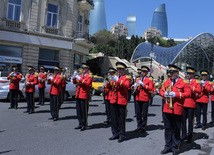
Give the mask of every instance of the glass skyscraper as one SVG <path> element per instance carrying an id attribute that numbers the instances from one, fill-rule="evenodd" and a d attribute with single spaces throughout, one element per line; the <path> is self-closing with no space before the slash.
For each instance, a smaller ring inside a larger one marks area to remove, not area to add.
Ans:
<path id="1" fill-rule="evenodd" d="M 91 10 L 90 13 L 90 21 L 89 30 L 89 34 L 92 35 L 97 32 L 103 29 L 106 29 L 107 30 L 106 16 L 105 9 L 105 4 L 104 0 L 93 0 L 94 2 L 94 10 Z"/>
<path id="2" fill-rule="evenodd" d="M 163 4 L 161 5 L 155 9 L 153 16 L 152 21 L 151 27 L 157 27 L 157 30 L 161 30 L 162 32 L 162 37 L 168 37 L 168 28 L 167 17 L 166 13 L 165 4 Z"/>
<path id="3" fill-rule="evenodd" d="M 126 25 L 128 28 L 128 37 L 132 37 L 130 36 L 134 35 L 136 36 L 137 35 L 136 20 L 136 15 L 128 15 L 126 23 Z"/>

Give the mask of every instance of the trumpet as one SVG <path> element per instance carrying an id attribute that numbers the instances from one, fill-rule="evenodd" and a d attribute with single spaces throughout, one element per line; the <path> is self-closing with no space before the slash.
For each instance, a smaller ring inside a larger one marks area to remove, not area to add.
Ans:
<path id="1" fill-rule="evenodd" d="M 11 84 L 13 80 L 14 76 L 13 77 L 14 73 L 15 72 L 11 72 L 10 75 L 9 84 Z"/>
<path id="2" fill-rule="evenodd" d="M 170 110 L 174 109 L 172 102 L 172 96 L 168 96 L 170 97 L 165 98 L 166 103 L 169 104 L 169 109 L 172 109 Z M 171 85 L 170 85 L 166 88 L 166 92 L 169 94 L 170 91 L 171 93 Z"/>
<path id="3" fill-rule="evenodd" d="M 22 93 L 23 89 L 26 87 L 26 84 L 28 80 L 28 78 L 26 78 L 23 86 L 20 90 Z"/>
<path id="4" fill-rule="evenodd" d="M 108 83 L 113 79 L 111 78 L 115 75 L 108 75 L 108 76 L 104 78 L 104 82 Z"/>

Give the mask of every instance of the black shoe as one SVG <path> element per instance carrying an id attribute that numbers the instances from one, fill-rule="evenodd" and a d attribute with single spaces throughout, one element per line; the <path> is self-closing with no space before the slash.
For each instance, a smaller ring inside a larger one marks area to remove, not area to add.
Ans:
<path id="1" fill-rule="evenodd" d="M 178 155 L 180 153 L 177 152 L 173 152 L 173 155 Z"/>
<path id="2" fill-rule="evenodd" d="M 53 118 L 53 121 L 57 121 L 58 120 L 55 116 L 55 118 Z"/>
<path id="3" fill-rule="evenodd" d="M 41 105 L 41 103 L 37 103 L 36 105 Z"/>
<path id="4" fill-rule="evenodd" d="M 187 141 L 187 143 L 191 143 L 192 141 L 192 139 L 188 138 Z"/>
<path id="5" fill-rule="evenodd" d="M 53 120 L 55 118 L 53 117 L 49 118 L 47 119 L 49 120 Z"/>
<path id="6" fill-rule="evenodd" d="M 202 126 L 202 130 L 206 130 L 206 127 L 204 126 Z"/>
<path id="7" fill-rule="evenodd" d="M 73 129 L 81 129 L 83 127 L 79 125 L 80 126 L 78 126 Z"/>
<path id="8" fill-rule="evenodd" d="M 45 104 L 43 103 L 40 105 L 43 106 Z"/>
<path id="9" fill-rule="evenodd" d="M 210 121 L 212 122 L 209 122 L 209 124 L 214 124 L 214 121 Z"/>
<path id="10" fill-rule="evenodd" d="M 181 141 L 183 141 L 187 140 L 186 136 L 185 138 L 181 138 Z"/>
<path id="11" fill-rule="evenodd" d="M 110 140 L 114 140 L 119 138 L 119 136 L 113 135 L 113 136 L 108 139 Z"/>
<path id="12" fill-rule="evenodd" d="M 163 119 L 161 122 L 162 123 L 164 123 Z"/>
<path id="13" fill-rule="evenodd" d="M 201 128 L 203 126 L 200 124 L 198 124 L 193 128 L 198 129 L 196 128 Z"/>
<path id="14" fill-rule="evenodd" d="M 85 131 L 86 129 L 86 127 L 83 127 L 79 130 L 81 131 Z"/>
<path id="15" fill-rule="evenodd" d="M 137 132 L 141 130 L 141 129 L 142 128 L 138 128 L 133 131 Z"/>
<path id="16" fill-rule="evenodd" d="M 32 111 L 28 112 L 28 114 L 33 114 L 34 112 L 35 111 Z"/>
<path id="17" fill-rule="evenodd" d="M 16 110 L 19 108 L 17 107 L 13 108 Z"/>
<path id="18" fill-rule="evenodd" d="M 7 109 L 13 109 L 15 107 L 10 107 Z"/>
<path id="19" fill-rule="evenodd" d="M 169 150 L 165 149 L 160 152 L 162 154 L 166 154 L 172 151 L 170 150 L 172 149 L 167 149 Z"/>
<path id="20" fill-rule="evenodd" d="M 126 140 L 126 137 L 120 137 L 118 140 L 119 144 L 120 143 Z"/>
<path id="21" fill-rule="evenodd" d="M 108 120 L 104 121 L 104 123 L 108 124 L 112 123 Z"/>

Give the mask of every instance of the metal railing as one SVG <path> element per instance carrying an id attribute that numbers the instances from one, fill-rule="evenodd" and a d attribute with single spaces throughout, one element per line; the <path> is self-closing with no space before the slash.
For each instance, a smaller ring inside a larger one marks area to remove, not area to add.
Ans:
<path id="1" fill-rule="evenodd" d="M 78 2 L 85 1 L 86 1 L 94 7 L 94 3 L 93 0 L 78 0 Z"/>
<path id="2" fill-rule="evenodd" d="M 74 31 L 74 36 L 75 40 L 77 38 L 83 38 L 89 41 L 91 41 L 91 35 L 88 33 L 84 31 Z"/>

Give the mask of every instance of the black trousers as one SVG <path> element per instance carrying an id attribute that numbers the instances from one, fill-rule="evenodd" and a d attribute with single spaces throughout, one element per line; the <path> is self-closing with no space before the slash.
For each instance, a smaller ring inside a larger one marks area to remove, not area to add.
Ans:
<path id="1" fill-rule="evenodd" d="M 165 99 L 162 99 L 162 121 L 163 119 L 163 108 L 165 103 Z"/>
<path id="2" fill-rule="evenodd" d="M 208 105 L 209 104 L 205 103 L 196 102 L 196 121 L 197 125 L 202 125 L 203 126 L 201 127 L 206 126 L 207 122 L 207 109 Z M 201 111 L 203 111 L 203 123 L 201 124 Z"/>
<path id="3" fill-rule="evenodd" d="M 164 126 L 165 130 L 165 149 L 172 149 L 173 152 L 178 152 L 179 150 L 179 145 L 181 140 L 180 139 L 180 133 L 181 125 L 182 115 L 176 115 L 167 113 L 163 113 Z"/>
<path id="4" fill-rule="evenodd" d="M 87 101 L 86 99 L 82 99 L 76 98 L 76 110 L 79 123 L 79 126 L 86 127 L 87 125 L 87 108 L 88 110 L 87 105 Z"/>
<path id="5" fill-rule="evenodd" d="M 45 94 L 45 88 L 39 88 L 39 102 L 40 104 L 44 104 L 45 100 L 45 96 L 44 98 Z"/>
<path id="6" fill-rule="evenodd" d="M 59 102 L 58 104 L 59 99 L 59 95 L 54 95 L 50 94 L 50 110 L 52 118 L 58 118 L 59 116 Z"/>
<path id="7" fill-rule="evenodd" d="M 18 98 L 17 100 L 18 96 L 19 90 L 14 89 L 10 89 L 10 108 L 15 108 L 13 107 L 17 108 L 18 106 Z"/>
<path id="8" fill-rule="evenodd" d="M 105 104 L 106 111 L 107 121 L 111 121 L 110 108 L 110 100 L 104 100 Z"/>
<path id="9" fill-rule="evenodd" d="M 153 102 L 153 97 L 151 93 L 149 93 L 149 105 L 151 106 Z"/>
<path id="10" fill-rule="evenodd" d="M 128 101 L 132 100 L 131 99 L 131 89 L 129 89 L 128 92 Z"/>
<path id="11" fill-rule="evenodd" d="M 148 102 L 141 101 L 137 101 L 136 105 L 137 115 L 136 117 L 137 121 L 137 128 L 145 129 L 147 124 L 148 114 Z"/>
<path id="12" fill-rule="evenodd" d="M 214 122 L 214 101 L 211 101 L 211 121 Z"/>
<path id="13" fill-rule="evenodd" d="M 134 108 L 135 116 L 137 116 L 137 108 L 136 104 L 137 104 L 136 98 L 136 94 L 135 93 L 133 94 L 134 100 Z"/>
<path id="14" fill-rule="evenodd" d="M 64 102 L 65 92 L 65 87 L 62 87 L 61 96 L 61 100 L 60 104 L 61 106 Z"/>
<path id="15" fill-rule="evenodd" d="M 183 109 L 182 122 L 182 139 L 186 139 L 186 138 L 191 140 L 192 139 L 193 129 L 194 120 L 195 108 L 184 107 Z M 187 127 L 186 122 L 188 118 L 188 134 L 187 131 Z"/>
<path id="16" fill-rule="evenodd" d="M 27 108 L 27 111 L 30 112 L 34 112 L 34 106 L 35 108 L 34 101 L 34 93 L 32 92 L 26 92 Z"/>
<path id="17" fill-rule="evenodd" d="M 111 118 L 111 127 L 112 133 L 114 136 L 125 137 L 125 132 L 126 116 L 126 105 L 110 104 Z"/>

